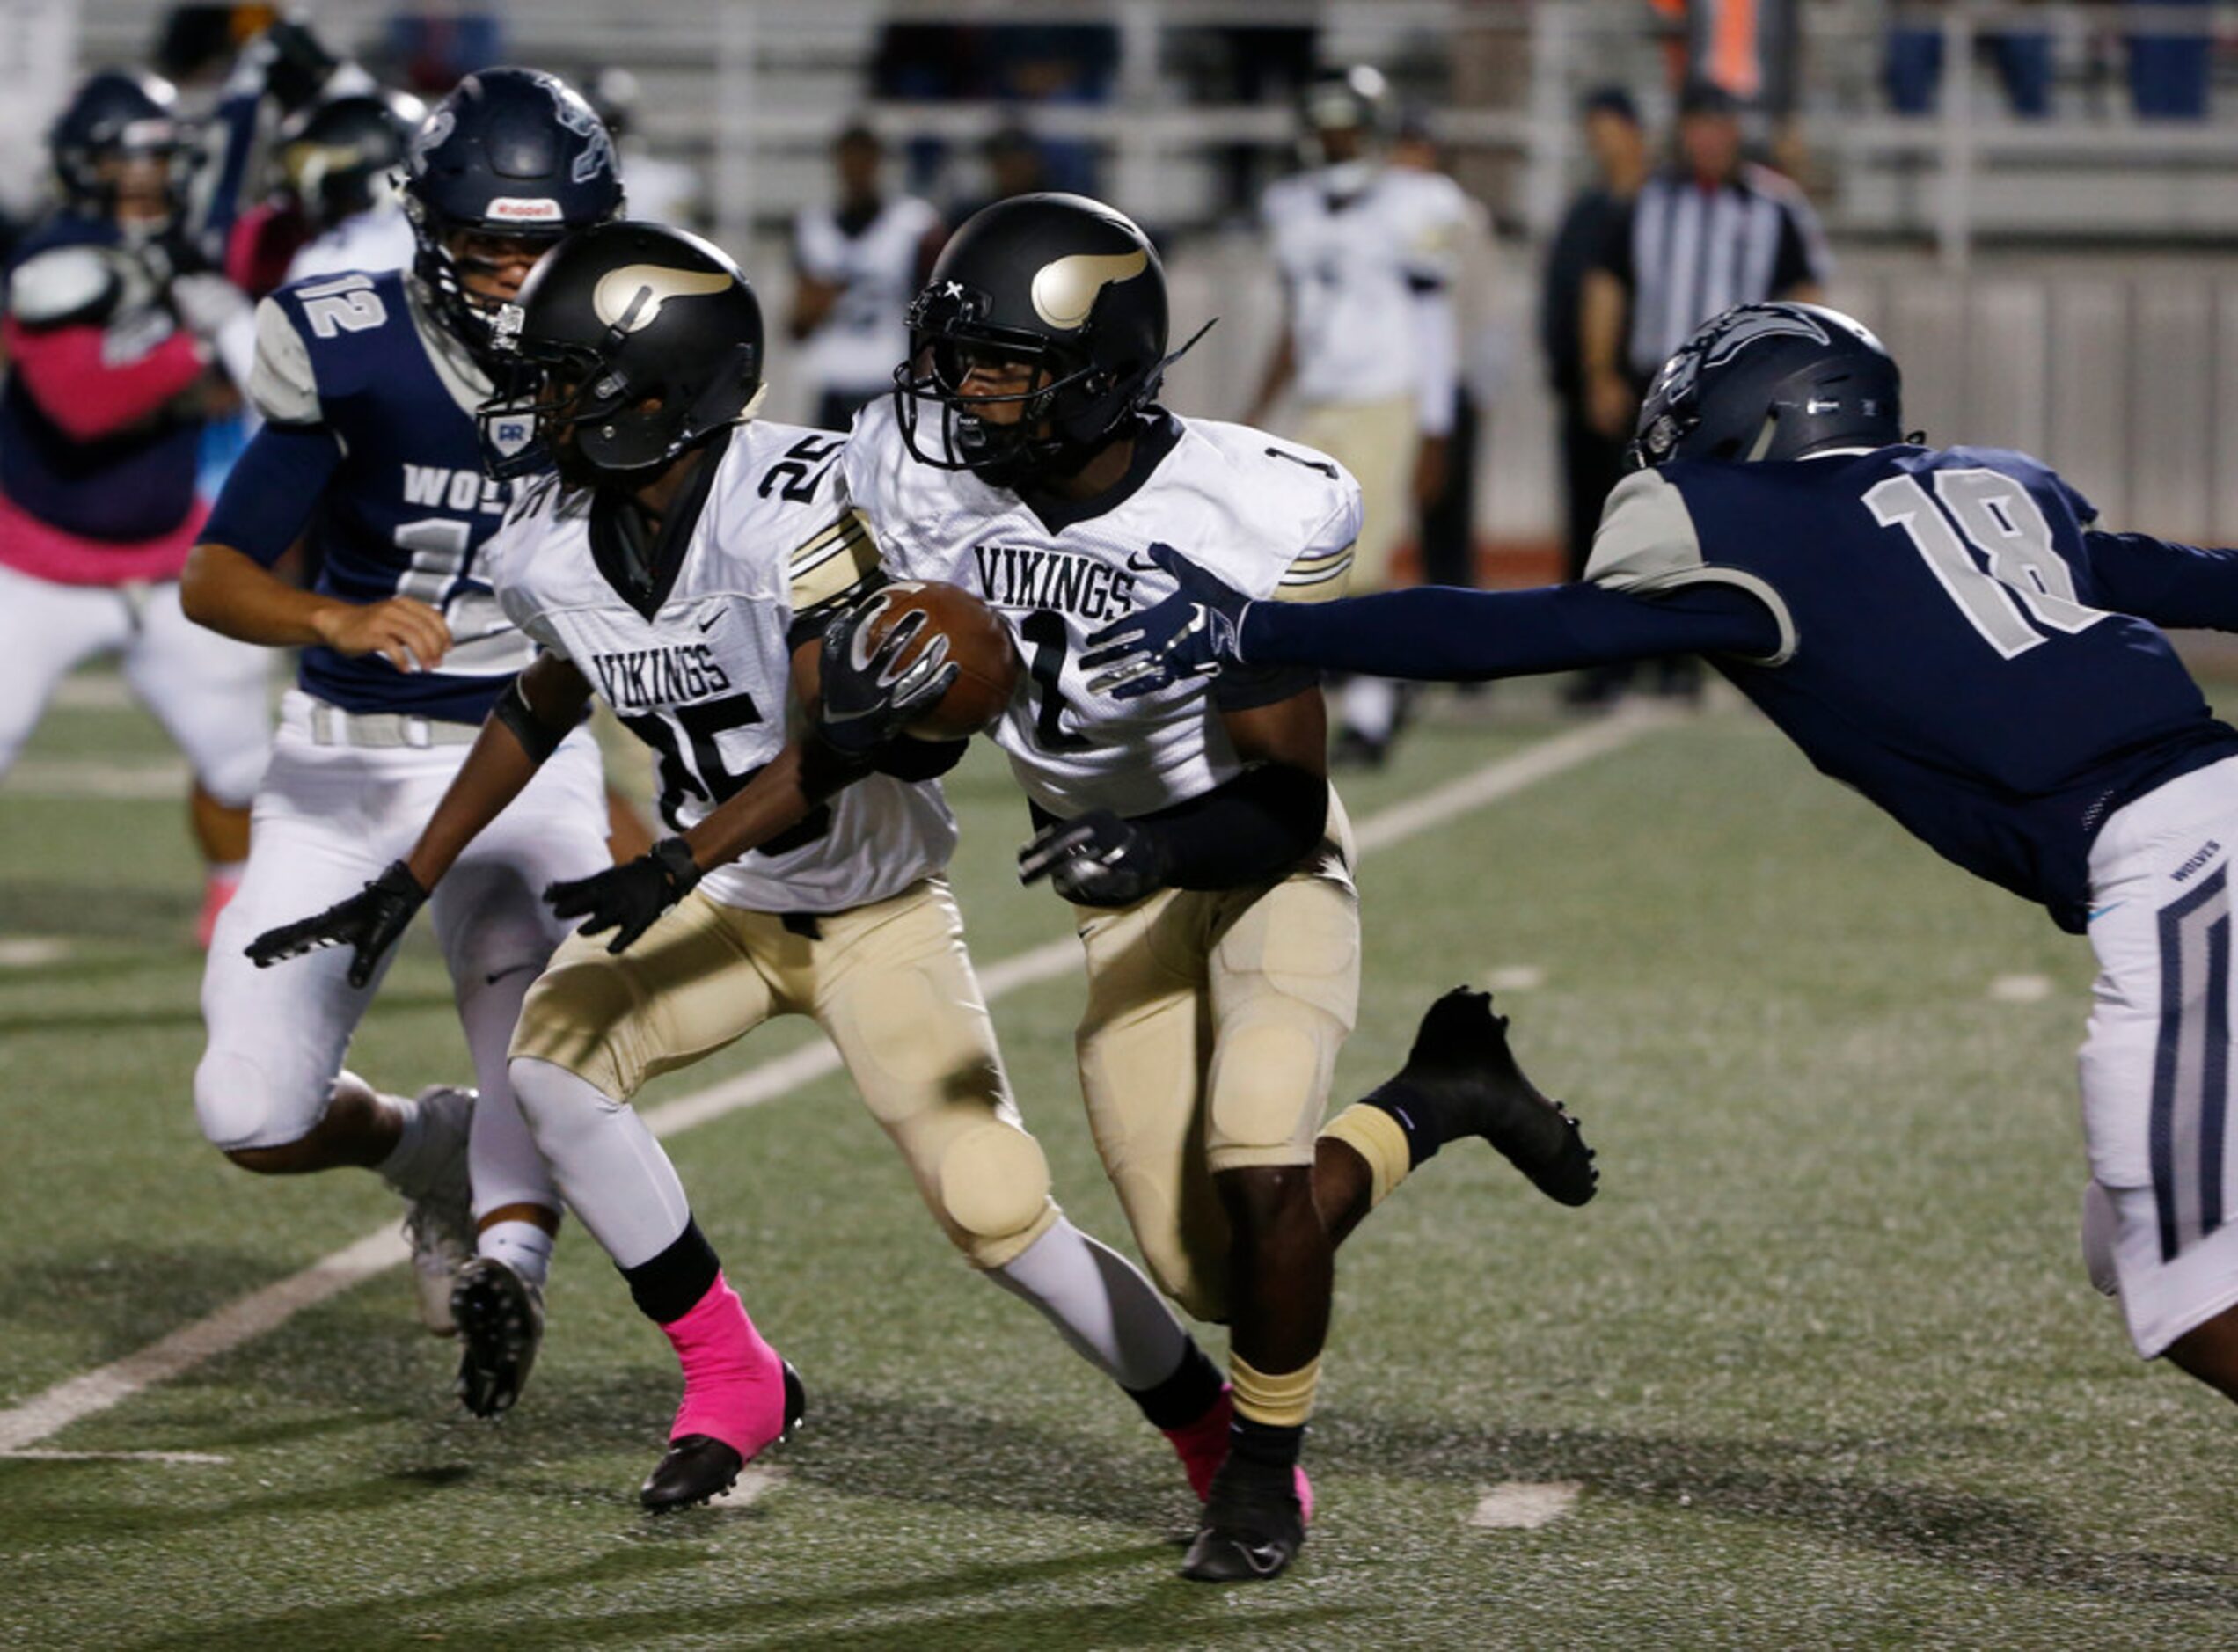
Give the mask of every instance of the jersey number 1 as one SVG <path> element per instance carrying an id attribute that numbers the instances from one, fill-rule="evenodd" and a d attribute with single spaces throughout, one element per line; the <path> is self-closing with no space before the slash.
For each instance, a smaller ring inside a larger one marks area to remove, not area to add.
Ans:
<path id="1" fill-rule="evenodd" d="M 2015 479 L 1989 469 L 1935 471 L 1934 497 L 1910 473 L 1891 477 L 1867 492 L 1862 498 L 1882 527 L 1901 527 L 1971 625 L 2004 658 L 2010 659 L 2048 640 L 2047 631 L 2074 634 L 2110 616 L 2077 600 L 2072 571 L 2055 548 L 2050 525 L 2030 491 Z M 1987 559 L 1986 574 L 1966 548 L 1969 543 Z"/>

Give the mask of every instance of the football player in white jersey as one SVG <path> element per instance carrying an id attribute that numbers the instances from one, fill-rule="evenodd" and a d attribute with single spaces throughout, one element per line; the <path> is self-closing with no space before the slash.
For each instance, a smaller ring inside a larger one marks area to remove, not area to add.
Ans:
<path id="1" fill-rule="evenodd" d="M 814 422 L 821 428 L 845 431 L 861 405 L 886 392 L 894 362 L 906 351 L 903 318 L 909 299 L 921 284 L 947 232 L 938 211 L 923 199 L 881 193 L 884 150 L 874 130 L 857 123 L 840 133 L 831 147 L 841 195 L 837 204 L 805 206 L 796 218 L 794 239 L 795 288 L 787 328 L 800 347 L 800 371 L 817 393 Z"/>
<path id="2" fill-rule="evenodd" d="M 298 686 L 285 698 L 274 757 L 254 804 L 255 830 L 240 893 L 221 921 L 201 988 L 208 1042 L 194 1075 L 195 1112 L 207 1139 L 245 1170 L 285 1175 L 353 1166 L 378 1170 L 409 1202 L 421 1315 L 432 1331 L 452 1331 L 454 1275 L 479 1250 L 540 1277 L 559 1223 L 560 1201 L 506 1088 L 506 1049 L 527 985 L 566 931 L 536 898 L 544 883 L 607 865 L 597 752 L 586 734 L 574 738 L 438 898 L 433 915 L 482 1095 L 441 1087 L 415 1099 L 381 1094 L 341 1066 L 381 972 L 331 957 L 278 974 L 254 969 L 243 949 L 265 927 L 342 896 L 394 858 L 428 815 L 492 704 L 533 651 L 497 608 L 478 560 L 506 508 L 506 492 L 483 477 L 475 411 L 488 391 L 490 314 L 559 235 L 618 211 L 622 193 L 605 134 L 581 97 L 539 71 L 501 68 L 467 77 L 415 135 L 405 190 L 422 236 L 412 270 L 334 276 L 283 288 L 260 307 L 251 394 L 266 419 L 234 470 L 186 571 L 181 593 L 190 618 L 241 641 L 300 648 Z M 299 537 L 318 556 L 317 586 L 300 589 L 272 570 Z"/>
<path id="3" fill-rule="evenodd" d="M 1044 1313 L 1068 1343 L 1125 1389 L 1169 1436 L 1194 1480 L 1208 1485 L 1225 1447 L 1230 1412 L 1215 1369 L 1135 1268 L 1072 1226 L 1050 1198 L 1046 1163 L 1013 1105 L 943 873 L 956 830 L 934 778 L 964 748 L 903 736 L 860 746 L 859 763 L 817 747 L 833 801 L 750 855 L 732 857 L 713 810 L 788 749 L 786 713 L 798 674 L 813 682 L 828 601 L 875 564 L 866 530 L 837 507 L 839 439 L 751 419 L 764 341 L 758 303 L 733 262 L 697 237 L 625 222 L 583 232 L 545 258 L 500 325 L 529 369 L 519 398 L 484 412 L 494 471 L 530 471 L 552 454 L 559 471 L 529 487 L 489 550 L 488 571 L 508 613 L 544 650 L 500 705 L 417 847 L 364 895 L 266 939 L 270 956 L 346 941 L 377 957 L 412 913 L 383 888 L 434 889 L 452 859 L 532 777 L 596 695 L 659 754 L 669 837 L 642 859 L 551 892 L 558 911 L 589 919 L 530 991 L 512 1046 L 512 1085 L 567 1201 L 675 1344 L 686 1381 L 669 1451 L 641 1494 L 655 1510 L 717 1494 L 800 1410 L 801 1393 L 724 1280 L 665 1154 L 628 1104 L 646 1079 L 691 1064 L 781 1013 L 812 1015 L 835 1042 L 865 1102 L 902 1153 L 933 1217 L 974 1267 Z M 890 731 L 954 676 L 929 660 L 882 709 Z M 513 1347 L 493 1345 L 516 1380 L 533 1349 L 535 1316 L 515 1290 Z"/>
<path id="4" fill-rule="evenodd" d="M 1299 406 L 1298 440 L 1335 457 L 1358 482 L 1364 507 L 1350 585 L 1356 590 L 1380 588 L 1416 506 L 1437 496 L 1447 463 L 1467 463 L 1468 455 L 1448 455 L 1460 354 L 1452 290 L 1458 261 L 1471 225 L 1471 203 L 1450 177 L 1385 164 L 1379 148 L 1390 98 L 1381 74 L 1365 66 L 1321 75 L 1308 90 L 1304 113 L 1311 167 L 1270 186 L 1261 210 L 1286 299 L 1286 325 L 1246 422 L 1262 424 L 1287 390 Z M 1342 690 L 1338 757 L 1380 763 L 1396 727 L 1400 692 L 1382 678 L 1356 678 Z"/>
<path id="5" fill-rule="evenodd" d="M 1125 703 L 1087 691 L 1079 660 L 1086 635 L 1167 593 L 1152 546 L 1181 544 L 1256 596 L 1303 601 L 1341 593 L 1361 509 L 1357 488 L 1336 463 L 1244 427 L 1174 418 L 1152 400 L 1168 362 L 1166 277 L 1142 231 L 1114 209 L 1077 196 L 1035 194 L 989 206 L 956 231 L 909 314 L 916 352 L 898 375 L 897 396 L 864 410 L 845 450 L 845 479 L 883 556 L 825 638 L 815 735 L 717 811 L 732 848 L 762 841 L 829 794 L 805 757 L 819 746 L 852 749 L 891 724 L 886 677 L 908 689 L 921 656 L 883 661 L 865 646 L 883 575 L 956 583 L 984 596 L 1009 625 L 1028 676 L 995 729 L 1042 826 L 1020 864 L 1073 903 L 1086 958 L 1090 1000 L 1077 1037 L 1080 1075 L 1096 1145 L 1154 1278 L 1194 1316 L 1230 1325 L 1232 1433 L 1183 1571 L 1208 1582 L 1273 1577 L 1304 1540 L 1297 1468 L 1327 1322 L 1334 1246 L 1412 1169 L 1452 1138 L 1482 1134 L 1565 1203 L 1591 1196 L 1595 1173 L 1573 1123 L 1521 1077 L 1482 994 L 1452 993 L 1432 1010 L 1403 1072 L 1320 1132 L 1336 1053 L 1354 1019 L 1359 949 L 1349 829 L 1326 778 L 1324 711 L 1313 672 L 1232 678 L 1217 698 L 1179 691 Z"/>

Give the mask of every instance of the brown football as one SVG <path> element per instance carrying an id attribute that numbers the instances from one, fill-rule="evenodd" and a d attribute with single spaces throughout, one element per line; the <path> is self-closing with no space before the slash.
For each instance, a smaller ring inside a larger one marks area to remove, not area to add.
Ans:
<path id="1" fill-rule="evenodd" d="M 910 726 L 907 732 L 918 738 L 936 741 L 964 738 L 984 731 L 1005 713 L 1018 683 L 1021 667 L 1006 625 L 991 607 L 962 587 L 944 582 L 898 581 L 885 588 L 886 604 L 872 625 L 873 646 L 911 610 L 925 611 L 929 628 L 947 637 L 950 656 L 962 669 L 937 705 Z"/>

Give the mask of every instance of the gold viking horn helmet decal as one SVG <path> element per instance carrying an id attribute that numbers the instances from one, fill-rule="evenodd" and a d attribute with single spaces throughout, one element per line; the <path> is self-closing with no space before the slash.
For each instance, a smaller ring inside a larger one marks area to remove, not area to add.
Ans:
<path id="1" fill-rule="evenodd" d="M 652 324 L 664 303 L 673 299 L 722 293 L 735 283 L 728 273 L 693 271 L 642 263 L 619 267 L 599 278 L 592 296 L 593 310 L 601 322 L 633 333 Z"/>
<path id="2" fill-rule="evenodd" d="M 1086 324 L 1104 287 L 1137 278 L 1149 267 L 1147 252 L 1138 248 L 1126 252 L 1103 255 L 1077 254 L 1057 259 L 1036 272 L 1029 293 L 1035 311 L 1044 323 L 1056 329 L 1072 331 Z"/>

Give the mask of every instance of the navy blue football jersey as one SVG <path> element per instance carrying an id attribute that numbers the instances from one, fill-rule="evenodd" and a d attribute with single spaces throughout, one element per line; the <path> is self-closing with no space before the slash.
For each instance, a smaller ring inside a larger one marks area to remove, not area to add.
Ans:
<path id="1" fill-rule="evenodd" d="M 477 563 L 481 547 L 504 520 L 510 488 L 485 478 L 472 408 L 488 387 L 461 347 L 414 310 L 402 272 L 320 276 L 285 287 L 260 306 L 257 364 L 250 391 L 270 427 L 252 442 L 214 512 L 208 537 L 271 561 L 300 530 L 318 568 L 317 589 L 357 604 L 409 596 L 441 610 L 454 639 L 439 670 L 401 673 L 379 654 L 349 657 L 316 646 L 302 652 L 299 682 L 306 691 L 349 711 L 405 713 L 459 721 L 480 721 L 499 690 L 532 657 L 532 647 L 507 622 Z M 316 469 L 275 467 L 268 456 L 320 436 Z"/>
<path id="2" fill-rule="evenodd" d="M 1942 854 L 1973 873 L 2046 906 L 2062 927 L 2080 931 L 2087 919 L 2088 842 L 2110 812 L 2176 775 L 2238 753 L 2238 733 L 2215 720 L 2161 631 L 2134 611 L 2150 584 L 2120 565 L 2174 552 L 2155 542 L 2088 532 L 2092 508 L 2045 465 L 2015 451 L 1907 446 L 1778 464 L 1675 463 L 1627 480 L 1612 498 L 1588 578 L 1645 597 L 1701 585 L 1739 586 L 1769 606 L 1778 624 L 1778 650 L 1758 659 L 1720 657 L 1718 666 L 1829 775 L 1854 786 Z"/>
<path id="3" fill-rule="evenodd" d="M 62 530 L 92 541 L 141 542 L 179 529 L 196 501 L 196 476 L 203 420 L 176 406 L 95 439 L 79 439 L 62 430 L 39 405 L 20 370 L 0 383 L 0 490 L 26 512 Z M 115 253 L 113 269 L 123 275 L 110 307 L 71 317 L 67 325 L 100 326 L 104 363 L 121 368 L 133 364 L 172 339 L 179 330 L 151 268 L 145 268 L 113 221 L 63 211 L 30 230 L 8 259 L 6 280 L 11 318 L 19 325 L 29 323 L 16 303 L 18 278 L 28 267 L 67 249 L 106 249 Z"/>

